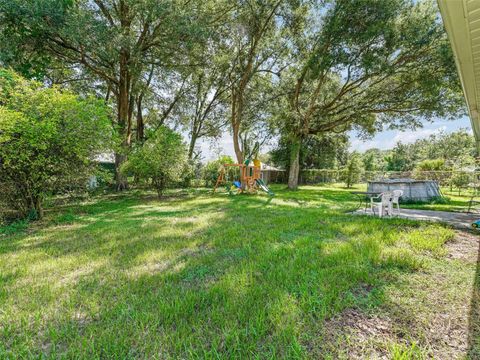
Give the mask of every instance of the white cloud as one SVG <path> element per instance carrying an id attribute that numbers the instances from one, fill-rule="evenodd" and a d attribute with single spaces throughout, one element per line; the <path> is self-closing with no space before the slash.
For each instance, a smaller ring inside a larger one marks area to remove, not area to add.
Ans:
<path id="1" fill-rule="evenodd" d="M 443 126 L 435 129 L 429 128 L 425 128 L 414 131 L 412 131 L 398 132 L 395 136 L 393 140 L 394 144 L 398 142 L 407 143 L 412 143 L 419 139 L 425 138 L 430 136 L 441 131 L 445 131 L 447 127 Z"/>
<path id="2" fill-rule="evenodd" d="M 364 151 L 371 148 L 390 149 L 394 147 L 396 143 L 400 141 L 403 143 L 411 143 L 419 139 L 427 137 L 439 131 L 452 132 L 464 128 L 471 129 L 470 119 L 466 116 L 465 116 L 453 121 L 441 119 L 436 119 L 434 123 L 425 122 L 423 128 L 413 131 L 409 130 L 405 131 L 386 131 L 379 133 L 372 139 L 364 141 L 357 138 L 355 133 L 351 132 L 350 134 L 351 150 Z"/>
<path id="3" fill-rule="evenodd" d="M 374 148 L 384 148 L 380 142 L 381 141 L 373 139 L 367 140 L 362 140 L 355 138 L 351 135 L 350 138 L 350 146 L 351 150 L 354 150 L 362 152 L 366 151 L 367 149 Z"/>
<path id="4" fill-rule="evenodd" d="M 362 152 L 370 148 L 391 149 L 399 142 L 406 144 L 412 143 L 419 139 L 426 138 L 433 134 L 447 130 L 446 125 L 434 128 L 424 128 L 416 130 L 398 131 L 386 131 L 379 134 L 372 139 L 368 140 L 363 140 L 356 138 L 354 133 L 350 134 L 351 148 L 352 150 L 356 150 Z"/>

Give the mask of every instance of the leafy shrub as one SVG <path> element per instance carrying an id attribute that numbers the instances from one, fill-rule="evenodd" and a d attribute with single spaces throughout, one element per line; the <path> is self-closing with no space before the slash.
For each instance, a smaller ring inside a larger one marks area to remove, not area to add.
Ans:
<path id="1" fill-rule="evenodd" d="M 346 166 L 342 169 L 341 176 L 347 187 L 348 188 L 355 184 L 359 182 L 362 176 L 363 171 L 364 171 L 363 167 L 363 163 L 360 154 L 357 152 L 353 152 L 348 158 Z"/>
<path id="2" fill-rule="evenodd" d="M 92 173 L 94 165 L 92 161 L 96 153 L 102 151 L 109 141 L 111 133 L 111 127 L 108 115 L 108 111 L 103 102 L 92 98 L 82 99 L 72 93 L 55 88 L 44 88 L 40 83 L 26 80 L 12 72 L 0 69 L 0 111 L 0 188 L 10 189 L 6 192 L 1 192 L 2 201 L 18 212 L 18 216 L 23 217 L 34 212 L 41 219 L 43 212 L 43 201 L 49 194 L 80 189 L 85 190 L 87 177 Z"/>
<path id="3" fill-rule="evenodd" d="M 115 176 L 114 165 L 110 169 L 109 164 L 99 164 L 99 166 L 94 169 L 93 175 L 96 179 L 96 188 L 90 189 L 89 190 L 94 192 L 100 189 L 104 190 L 108 187 L 113 188 L 114 186 L 114 174 Z"/>
<path id="4" fill-rule="evenodd" d="M 201 162 L 197 159 L 190 159 L 187 163 L 185 170 L 182 176 L 182 186 L 185 188 L 198 186 L 203 182 L 201 178 L 201 174 L 202 166 Z"/>
<path id="5" fill-rule="evenodd" d="M 451 179 L 451 184 L 457 188 L 458 189 L 458 193 L 460 196 L 461 189 L 467 187 L 470 182 L 470 177 L 468 173 L 464 172 L 455 172 Z"/>
<path id="6" fill-rule="evenodd" d="M 447 168 L 445 164 L 445 160 L 441 159 L 428 159 L 420 162 L 416 165 L 415 170 L 416 171 L 443 171 L 447 170 Z"/>
<path id="7" fill-rule="evenodd" d="M 400 203 L 405 204 L 417 205 L 430 204 L 448 204 L 451 202 L 450 198 L 446 197 L 439 196 L 437 197 L 433 197 L 429 200 L 421 201 L 423 200 L 408 199 L 404 199 L 400 198 Z"/>
<path id="8" fill-rule="evenodd" d="M 122 167 L 121 171 L 125 174 L 129 174 L 150 181 L 149 185 L 153 187 L 157 192 L 158 196 L 161 197 L 165 189 L 173 183 L 181 181 L 188 165 L 187 160 L 187 153 L 185 145 L 182 141 L 181 135 L 166 127 L 162 126 L 142 145 L 133 150 L 127 161 Z"/>
<path id="9" fill-rule="evenodd" d="M 444 178 L 446 174 L 450 173 L 446 170 L 449 170 L 445 163 L 445 160 L 441 159 L 428 159 L 420 162 L 416 165 L 414 169 L 413 176 L 415 179 L 424 180 L 435 180 L 441 182 Z"/>
<path id="10" fill-rule="evenodd" d="M 342 170 L 318 169 L 306 169 L 300 171 L 301 182 L 305 184 L 331 183 L 336 183 L 339 179 L 343 179 L 346 177 L 343 175 L 344 171 Z"/>
<path id="11" fill-rule="evenodd" d="M 447 197 L 438 196 L 430 199 L 430 204 L 449 204 L 451 201 L 451 199 Z"/>

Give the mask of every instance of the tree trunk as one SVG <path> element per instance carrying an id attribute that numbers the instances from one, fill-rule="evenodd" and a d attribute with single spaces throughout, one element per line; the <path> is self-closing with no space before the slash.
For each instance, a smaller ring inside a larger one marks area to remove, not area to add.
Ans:
<path id="1" fill-rule="evenodd" d="M 198 137 L 197 133 L 196 135 L 192 130 L 192 132 L 189 145 L 188 154 L 188 159 L 192 161 L 193 155 L 195 148 L 196 141 Z"/>
<path id="2" fill-rule="evenodd" d="M 40 196 L 37 196 L 34 201 L 34 204 L 33 204 L 35 212 L 36 212 L 36 218 L 37 220 L 41 220 L 44 216 L 44 213 L 42 204 L 42 200 Z"/>
<path id="3" fill-rule="evenodd" d="M 161 178 L 152 178 L 152 183 L 154 186 L 157 192 L 157 195 L 158 199 L 161 199 L 163 195 L 166 183 L 163 177 L 159 177 Z"/>
<path id="4" fill-rule="evenodd" d="M 236 156 L 238 164 L 243 164 L 244 159 L 242 150 L 241 149 L 239 136 L 240 130 L 241 112 L 241 108 L 243 104 L 239 97 L 242 96 L 234 89 L 236 88 L 232 87 L 231 102 L 231 123 L 233 135 L 233 141 L 234 149 Z"/>
<path id="5" fill-rule="evenodd" d="M 136 133 L 138 142 L 142 144 L 143 144 L 144 140 L 145 140 L 144 133 L 145 126 L 144 121 L 142 109 L 142 104 L 145 93 L 149 87 L 152 79 L 153 77 L 153 73 L 155 68 L 154 65 L 152 65 L 147 82 L 146 82 L 144 90 L 140 92 L 136 99 L 137 111 L 136 117 L 137 123 Z"/>
<path id="6" fill-rule="evenodd" d="M 240 145 L 239 128 L 239 123 L 233 125 L 233 138 L 234 150 L 236 155 L 237 161 L 239 164 L 243 164 L 244 160 L 244 155 Z"/>
<path id="7" fill-rule="evenodd" d="M 119 153 L 115 153 L 115 179 L 116 187 L 117 191 L 122 191 L 127 189 L 128 185 L 127 176 L 123 174 L 120 170 L 121 166 L 126 160 L 126 155 Z"/>
<path id="8" fill-rule="evenodd" d="M 298 187 L 298 180 L 300 168 L 300 161 L 299 163 L 300 156 L 301 138 L 293 138 L 291 143 L 290 160 L 290 166 L 288 182 L 288 188 L 295 191 Z"/>
<path id="9" fill-rule="evenodd" d="M 136 105 L 137 103 L 136 124 L 136 138 L 138 143 L 143 144 L 144 140 L 144 124 L 142 110 L 142 97 L 141 95 L 137 98 Z M 138 185 L 140 181 L 140 177 L 136 174 L 134 177 L 134 183 Z"/>
<path id="10" fill-rule="evenodd" d="M 139 96 L 137 100 L 137 104 L 136 123 L 136 128 L 137 140 L 139 143 L 143 143 L 144 139 L 144 123 L 142 111 L 142 96 Z"/>
<path id="11" fill-rule="evenodd" d="M 122 51 L 120 58 L 119 85 L 117 100 L 117 116 L 119 132 L 122 139 L 122 148 L 119 153 L 115 153 L 115 178 L 117 191 L 121 191 L 128 188 L 128 184 L 127 177 L 121 173 L 120 168 L 127 158 L 126 154 L 128 149 L 130 136 L 129 131 L 131 127 L 128 122 L 131 121 L 130 112 L 130 108 L 131 108 L 129 92 L 130 88 L 130 81 L 128 71 L 128 56 L 125 51 Z"/>

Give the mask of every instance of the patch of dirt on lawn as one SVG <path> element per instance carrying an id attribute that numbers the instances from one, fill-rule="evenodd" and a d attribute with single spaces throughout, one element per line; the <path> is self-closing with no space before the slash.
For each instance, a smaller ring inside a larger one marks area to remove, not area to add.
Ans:
<path id="1" fill-rule="evenodd" d="M 468 310 L 464 309 L 457 309 L 456 314 L 450 314 L 444 311 L 436 314 L 427 330 L 426 336 L 433 353 L 435 359 L 463 359 L 467 352 L 468 348 Z"/>
<path id="2" fill-rule="evenodd" d="M 472 263 L 477 262 L 478 254 L 479 254 L 480 236 L 470 231 L 457 231 L 454 239 L 446 244 L 446 248 L 448 253 L 448 258 L 455 259 L 463 260 Z"/>
<path id="3" fill-rule="evenodd" d="M 422 289 L 430 293 L 427 306 L 431 309 L 427 326 L 423 329 L 426 341 L 435 359 L 464 359 L 469 347 L 469 327 L 472 296 L 476 266 L 479 253 L 480 237 L 472 231 L 465 231 L 457 230 L 453 239 L 445 244 L 447 264 L 453 261 L 460 261 L 461 266 L 446 267 L 443 274 L 436 271 L 426 275 L 425 282 L 430 282 Z"/>
<path id="4" fill-rule="evenodd" d="M 371 311 L 366 312 L 357 308 L 350 308 L 325 321 L 321 330 L 320 341 L 310 345 L 310 352 L 317 358 L 331 357 L 337 359 L 388 359 L 392 357 L 392 346 L 406 350 L 415 347 L 415 352 L 426 358 L 445 359 L 463 359 L 469 354 L 471 358 L 480 359 L 480 353 L 471 349 L 471 313 L 473 284 L 479 255 L 480 235 L 470 231 L 456 231 L 455 238 L 444 245 L 447 252 L 446 257 L 434 261 L 433 266 L 425 271 L 401 275 L 401 283 L 388 285 L 385 289 L 386 302 Z M 360 296 L 370 292 L 371 288 L 361 284 L 353 293 Z"/>
<path id="5" fill-rule="evenodd" d="M 327 345 L 321 352 L 325 350 L 330 353 L 336 358 L 355 359 L 389 359 L 389 353 L 385 343 L 397 342 L 397 338 L 393 321 L 386 317 L 375 315 L 366 314 L 356 309 L 347 309 L 340 314 L 326 321 L 323 328 L 324 334 L 323 340 Z"/>

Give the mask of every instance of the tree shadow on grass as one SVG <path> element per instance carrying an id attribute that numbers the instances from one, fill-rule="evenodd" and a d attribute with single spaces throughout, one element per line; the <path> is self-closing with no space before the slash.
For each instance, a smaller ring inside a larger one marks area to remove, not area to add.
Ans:
<path id="1" fill-rule="evenodd" d="M 83 205 L 74 205 L 64 210 L 73 215 L 66 223 L 56 221 L 55 217 L 46 223 L 38 224 L 27 234 L 17 234 L 1 240 L 0 247 L 0 254 L 12 252 L 25 247 L 25 238 L 42 238 L 42 242 L 34 241 L 34 244 L 48 248 L 50 244 L 56 244 L 59 251 L 65 245 L 76 241 L 85 242 L 88 238 L 82 238 L 82 235 L 94 232 L 101 240 L 104 233 L 116 228 L 132 229 L 139 228 L 149 219 L 156 219 L 159 224 L 167 223 L 169 218 L 184 217 L 192 214 L 210 212 L 219 210 L 219 205 L 206 197 L 174 198 L 167 202 L 159 200 L 154 201 L 138 199 L 127 196 L 111 199 L 106 201 Z M 196 199 L 200 199 L 201 203 L 191 202 Z M 181 207 L 174 207 L 180 204 L 184 205 Z M 137 232 L 136 236 L 143 235 Z M 65 252 L 69 251 L 67 245 Z M 27 245 L 35 247 L 36 245 Z"/>
<path id="2" fill-rule="evenodd" d="M 324 319 L 348 307 L 381 302 L 382 286 L 395 281 L 395 271 L 412 271 L 393 260 L 385 264 L 378 253 L 383 241 L 396 232 L 395 226 L 404 226 L 406 231 L 412 223 L 394 219 L 390 221 L 329 213 L 314 207 L 298 207 L 273 201 L 266 206 L 268 199 L 260 197 L 235 197 L 219 201 L 214 196 L 211 201 L 204 200 L 173 204 L 157 209 L 149 202 L 124 203 L 116 218 L 109 219 L 108 213 L 101 213 L 97 220 L 77 230 L 67 230 L 57 235 L 47 230 L 30 250 L 49 254 L 48 261 L 72 256 L 82 258 L 81 266 L 88 267 L 92 260 L 104 260 L 95 270 L 76 277 L 63 291 L 64 299 L 57 299 L 49 286 L 41 310 L 35 306 L 34 311 L 45 313 L 46 320 L 37 324 L 27 324 L 37 333 L 34 344 L 41 343 L 52 358 L 64 352 L 74 357 L 114 356 L 121 357 L 162 354 L 168 357 L 241 357 L 250 354 L 290 358 L 305 355 L 306 346 L 321 330 Z M 376 291 L 361 294 L 357 290 L 363 284 Z M 20 325 L 12 333 L 15 338 L 25 328 Z M 69 277 L 61 272 L 48 280 Z M 381 277 L 392 269 L 387 281 Z M 39 287 L 47 281 L 38 277 Z M 31 258 L 31 266 L 39 262 Z M 37 299 L 21 299 L 36 303 Z"/>
<path id="3" fill-rule="evenodd" d="M 71 301 L 79 305 L 92 302 L 98 305 L 94 316 L 89 315 L 92 309 L 85 308 L 87 328 L 76 319 L 62 320 L 54 325 L 55 329 L 71 328 L 75 330 L 69 339 L 60 337 L 59 341 L 66 341 L 65 347 L 73 349 L 73 354 L 91 356 L 108 347 L 119 355 L 127 355 L 133 352 L 154 354 L 159 343 L 169 356 L 210 356 L 216 353 L 222 357 L 237 357 L 252 353 L 261 353 L 267 356 L 294 357 L 297 351 L 302 352 L 300 342 L 310 340 L 304 337 L 310 326 L 355 303 L 356 299 L 345 295 L 354 291 L 360 284 L 379 285 L 374 264 L 377 253 L 375 246 L 364 248 L 352 243 L 330 248 L 300 238 L 299 241 L 271 243 L 267 246 L 228 241 L 224 249 L 213 246 L 213 251 L 194 256 L 187 255 L 181 260 L 186 264 L 176 272 L 174 262 L 164 271 L 145 273 L 133 278 L 119 276 L 115 278 L 85 280 L 75 288 Z M 82 346 L 82 338 L 92 336 L 89 350 Z M 380 296 L 382 290 L 378 288 L 375 296 Z M 84 289 L 96 289 L 87 293 Z"/>

